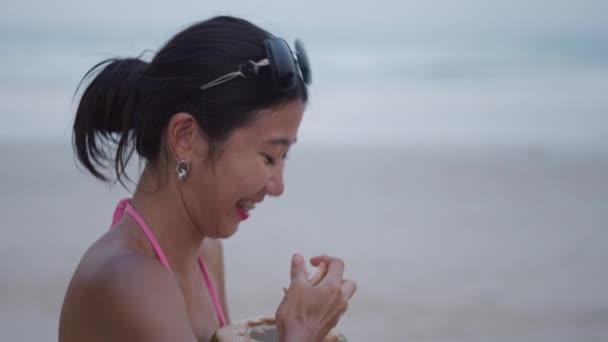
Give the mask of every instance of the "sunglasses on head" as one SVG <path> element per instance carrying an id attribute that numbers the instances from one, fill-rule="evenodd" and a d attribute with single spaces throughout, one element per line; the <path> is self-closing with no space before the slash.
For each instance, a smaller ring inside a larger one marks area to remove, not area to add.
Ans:
<path id="1" fill-rule="evenodd" d="M 237 71 L 229 73 L 201 86 L 200 89 L 204 90 L 232 80 L 238 77 L 246 78 L 250 77 L 254 77 L 258 74 L 260 67 L 270 67 L 275 86 L 278 90 L 287 91 L 294 89 L 298 82 L 298 78 L 302 79 L 305 85 L 311 84 L 311 70 L 307 54 L 301 41 L 296 39 L 295 46 L 296 55 L 294 55 L 288 43 L 284 40 L 280 38 L 268 38 L 264 42 L 267 57 L 256 62 L 251 60 L 240 64 Z"/>

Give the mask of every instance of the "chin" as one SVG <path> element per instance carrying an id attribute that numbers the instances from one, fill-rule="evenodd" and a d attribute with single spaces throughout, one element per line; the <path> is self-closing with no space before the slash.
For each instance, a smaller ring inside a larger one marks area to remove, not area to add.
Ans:
<path id="1" fill-rule="evenodd" d="M 230 226 L 221 227 L 216 231 L 217 236 L 213 238 L 225 239 L 228 238 L 232 236 L 238 231 L 239 226 L 237 223 L 236 225 Z"/>

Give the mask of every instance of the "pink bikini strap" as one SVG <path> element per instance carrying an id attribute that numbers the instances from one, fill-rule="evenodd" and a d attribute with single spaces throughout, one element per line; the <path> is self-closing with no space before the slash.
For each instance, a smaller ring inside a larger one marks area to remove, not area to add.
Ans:
<path id="1" fill-rule="evenodd" d="M 220 326 L 224 326 L 228 324 L 221 304 L 212 282 L 208 273 L 205 265 L 202 259 L 198 258 L 199 267 L 200 267 L 205 283 L 210 294 L 215 308 L 220 321 Z"/>
<path id="2" fill-rule="evenodd" d="M 126 211 L 132 216 L 144 233 L 150 242 L 158 258 L 165 267 L 167 269 L 172 272 L 171 268 L 166 257 L 153 233 L 141 215 L 132 207 L 130 198 L 126 198 L 121 200 L 117 206 L 113 216 L 112 227 L 116 225 Z M 198 257 L 198 263 L 206 286 L 212 299 L 214 306 L 222 327 L 228 324 L 221 304 L 205 265 L 202 259 Z"/>
<path id="3" fill-rule="evenodd" d="M 149 227 L 145 221 L 133 207 L 132 207 L 130 199 L 127 198 L 120 201 L 115 211 L 113 218 L 112 226 L 114 226 L 120 219 L 124 213 L 125 209 L 137 223 L 146 236 L 150 242 L 158 258 L 165 268 L 172 272 L 171 268 L 166 257 L 159 244 L 156 238 Z"/>

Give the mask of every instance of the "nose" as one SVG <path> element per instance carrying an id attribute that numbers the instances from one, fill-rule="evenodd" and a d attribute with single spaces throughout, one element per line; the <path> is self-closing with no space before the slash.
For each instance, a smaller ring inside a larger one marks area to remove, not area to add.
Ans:
<path id="1" fill-rule="evenodd" d="M 267 192 L 269 195 L 277 197 L 282 195 L 285 189 L 283 180 L 284 162 L 275 167 L 271 176 L 268 180 L 266 187 Z"/>

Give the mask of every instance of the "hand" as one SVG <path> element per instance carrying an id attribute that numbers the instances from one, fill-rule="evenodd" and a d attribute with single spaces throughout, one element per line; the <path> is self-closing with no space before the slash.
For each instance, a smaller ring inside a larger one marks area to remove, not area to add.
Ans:
<path id="1" fill-rule="evenodd" d="M 338 258 L 326 256 L 319 256 L 311 259 L 311 265 L 321 268 L 318 274 L 309 279 L 304 259 L 301 255 L 297 254 L 292 257 L 291 274 L 291 283 L 276 313 L 277 327 L 280 342 L 303 341 L 322 341 L 336 324 L 347 309 L 349 301 L 356 291 L 356 285 L 353 281 L 343 279 L 344 267 L 344 262 Z M 326 266 L 326 275 L 322 269 Z"/>

